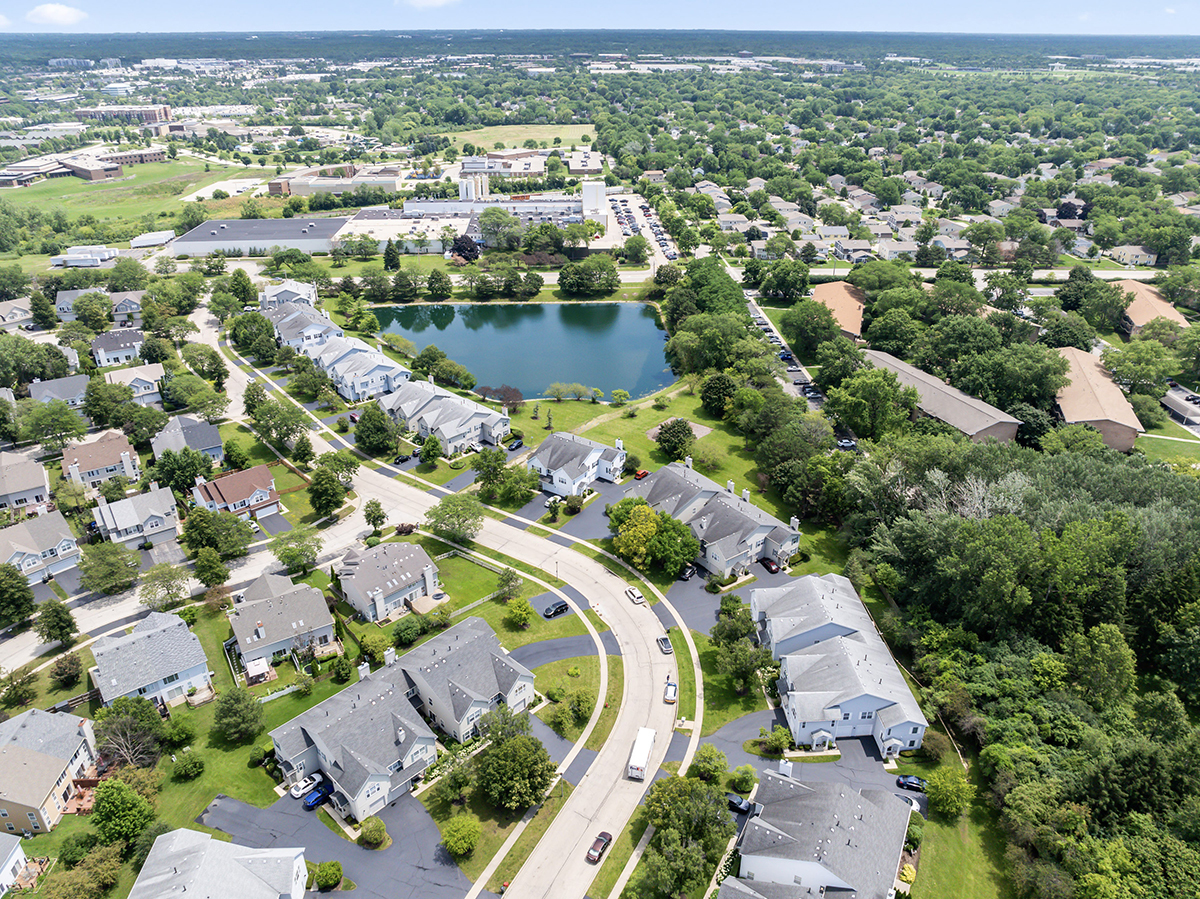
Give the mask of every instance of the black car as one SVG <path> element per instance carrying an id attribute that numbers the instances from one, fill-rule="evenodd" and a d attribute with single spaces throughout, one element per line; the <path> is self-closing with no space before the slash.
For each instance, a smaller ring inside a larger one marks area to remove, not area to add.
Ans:
<path id="1" fill-rule="evenodd" d="M 925 792 L 926 782 L 924 779 L 914 775 L 901 775 L 896 778 L 896 783 L 899 788 L 919 792 Z"/>
<path id="2" fill-rule="evenodd" d="M 730 792 L 725 794 L 730 810 L 743 814 L 749 814 L 755 805 L 751 801 L 735 793 Z"/>
<path id="3" fill-rule="evenodd" d="M 679 579 L 685 581 L 690 580 L 695 574 L 695 566 L 691 564 L 686 564 L 680 572 Z"/>
<path id="4" fill-rule="evenodd" d="M 393 464 L 398 465 L 411 460 L 412 456 L 409 454 L 402 454 L 396 457 Z"/>
<path id="5" fill-rule="evenodd" d="M 556 617 L 569 611 L 569 607 L 568 603 L 562 600 L 558 600 L 547 607 L 544 611 L 544 617 L 548 619 Z"/>
<path id="6" fill-rule="evenodd" d="M 508 447 L 509 451 L 515 451 L 522 448 L 524 444 L 522 439 L 517 439 L 510 443 Z"/>

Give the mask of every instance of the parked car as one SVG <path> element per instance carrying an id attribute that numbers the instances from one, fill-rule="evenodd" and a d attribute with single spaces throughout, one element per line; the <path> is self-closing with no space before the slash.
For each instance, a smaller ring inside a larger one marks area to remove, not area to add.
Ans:
<path id="1" fill-rule="evenodd" d="M 397 456 L 393 464 L 401 464 L 410 461 L 412 457 L 410 454 L 402 454 Z"/>
<path id="2" fill-rule="evenodd" d="M 648 470 L 638 470 L 635 474 L 635 479 L 638 480 L 645 478 L 649 474 Z"/>
<path id="3" fill-rule="evenodd" d="M 779 565 L 774 560 L 767 558 L 760 559 L 760 561 L 764 568 L 765 568 L 771 573 L 778 573 L 780 569 Z"/>
<path id="4" fill-rule="evenodd" d="M 837 448 L 845 450 L 854 450 L 857 448 L 857 444 L 855 440 L 851 438 L 839 438 L 837 441 Z"/>
<path id="5" fill-rule="evenodd" d="M 663 654 L 673 654 L 673 647 L 669 637 L 664 635 L 656 638 L 656 643 Z"/>
<path id="6" fill-rule="evenodd" d="M 664 703 L 669 704 L 674 704 L 677 702 L 678 692 L 678 685 L 672 682 L 667 682 L 664 691 Z"/>
<path id="7" fill-rule="evenodd" d="M 642 604 L 645 602 L 645 598 L 638 588 L 634 587 L 627 587 L 625 594 L 634 604 Z"/>
<path id="8" fill-rule="evenodd" d="M 587 861 L 594 863 L 598 863 L 611 843 L 613 838 L 611 834 L 607 832 L 600 832 L 587 852 Z"/>
<path id="9" fill-rule="evenodd" d="M 801 378 L 795 378 L 792 383 L 796 386 L 801 386 L 809 383 L 807 379 Z"/>
<path id="10" fill-rule="evenodd" d="M 569 611 L 569 607 L 568 603 L 562 600 L 558 600 L 547 607 L 544 611 L 544 616 L 548 619 L 556 617 Z"/>
<path id="11" fill-rule="evenodd" d="M 349 414 L 349 419 L 351 423 L 357 423 L 360 418 L 360 413 L 356 411 Z"/>
<path id="12" fill-rule="evenodd" d="M 754 803 L 736 793 L 729 792 L 725 794 L 730 810 L 747 815 L 753 808 Z"/>
<path id="13" fill-rule="evenodd" d="M 508 448 L 510 452 L 516 451 L 522 448 L 524 444 L 522 439 L 517 439 L 509 444 Z"/>
<path id="14" fill-rule="evenodd" d="M 253 533 L 260 533 L 261 529 L 258 523 L 253 520 L 249 520 L 248 523 Z"/>
<path id="15" fill-rule="evenodd" d="M 915 775 L 901 775 L 897 776 L 896 783 L 899 788 L 919 792 L 925 792 L 926 786 L 926 781 L 922 778 Z"/>
<path id="16" fill-rule="evenodd" d="M 289 792 L 292 798 L 298 799 L 315 788 L 319 784 L 323 782 L 323 776 L 319 773 L 315 773 L 294 784 Z"/>
<path id="17" fill-rule="evenodd" d="M 695 566 L 689 563 L 689 564 L 684 565 L 679 574 L 679 579 L 683 581 L 688 581 L 695 575 L 696 571 Z"/>
<path id="18" fill-rule="evenodd" d="M 327 782 L 323 782 L 304 798 L 304 809 L 310 811 L 315 809 L 322 804 L 333 793 L 333 787 L 331 783 Z"/>

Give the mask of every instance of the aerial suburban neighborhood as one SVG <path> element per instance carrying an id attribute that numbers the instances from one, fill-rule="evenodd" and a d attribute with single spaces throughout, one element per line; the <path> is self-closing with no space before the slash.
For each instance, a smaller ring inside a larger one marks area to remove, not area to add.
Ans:
<path id="1" fill-rule="evenodd" d="M 542 30 L 516 30 L 496 9 L 411 1 L 404 31 L 361 10 L 363 33 L 328 30 L 341 10 L 287 9 L 270 0 L 231 22 L 221 9 L 107 12 L 54 3 L 0 16 L 0 860 L 0 893 L 55 899 L 178 899 L 183 893 L 269 899 L 353 890 L 368 899 L 810 899 L 1056 899 L 1200 894 L 1200 787 L 1193 758 L 1200 702 L 1200 278 L 1200 92 L 1191 9 L 1168 10 L 1171 36 L 1106 35 L 1116 15 L 1017 5 L 1004 13 L 1039 35 L 997 34 L 977 10 L 891 9 L 870 1 L 859 33 L 814 8 L 759 31 L 727 8 L 605 9 L 599 31 L 548 8 Z M 647 30 L 613 30 L 622 10 Z"/>

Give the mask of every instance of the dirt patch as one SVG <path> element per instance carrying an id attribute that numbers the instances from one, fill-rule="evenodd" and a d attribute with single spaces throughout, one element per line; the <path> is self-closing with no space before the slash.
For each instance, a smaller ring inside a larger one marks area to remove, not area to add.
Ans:
<path id="1" fill-rule="evenodd" d="M 697 441 L 711 433 L 713 428 L 701 425 L 691 421 L 687 421 L 693 432 Z M 646 432 L 646 437 L 652 441 L 656 440 L 658 434 L 662 426 L 676 419 L 668 419 Z"/>

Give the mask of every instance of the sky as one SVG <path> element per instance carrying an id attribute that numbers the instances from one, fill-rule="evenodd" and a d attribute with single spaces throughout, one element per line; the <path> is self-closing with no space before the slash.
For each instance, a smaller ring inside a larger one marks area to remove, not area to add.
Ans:
<path id="1" fill-rule="evenodd" d="M 1009 34 L 1200 35 L 1200 0 L 1150 0 L 1144 5 L 1126 0 L 1091 0 L 1081 3 L 1011 0 L 984 3 L 977 0 L 907 0 L 862 0 L 854 4 L 761 0 L 749 8 L 723 0 L 604 0 L 573 4 L 562 0 L 520 0 L 503 4 L 490 0 L 358 0 L 348 7 L 322 0 L 208 0 L 199 5 L 171 0 L 69 0 L 42 4 L 34 0 L 0 0 L 0 32 L 213 32 L 498 28 L 776 29 L 782 31 L 836 31 L 990 33 Z"/>

